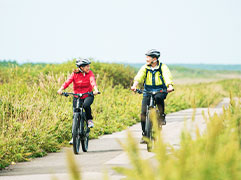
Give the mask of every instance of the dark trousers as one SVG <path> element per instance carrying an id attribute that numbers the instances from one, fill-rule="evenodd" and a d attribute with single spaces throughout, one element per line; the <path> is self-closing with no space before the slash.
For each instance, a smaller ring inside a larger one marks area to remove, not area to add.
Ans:
<path id="1" fill-rule="evenodd" d="M 166 99 L 167 93 L 159 93 L 155 95 L 154 98 L 156 102 L 158 109 L 160 113 L 160 120 L 162 120 L 163 121 L 165 117 L 164 113 L 165 111 L 165 107 L 164 100 Z M 145 129 L 145 123 L 146 119 L 147 105 L 151 104 L 150 103 L 150 96 L 143 96 L 142 104 L 141 115 L 141 122 L 142 130 L 144 133 Z"/>
<path id="2" fill-rule="evenodd" d="M 91 107 L 90 107 L 94 100 L 94 96 L 89 96 L 84 99 L 80 99 L 74 97 L 73 100 L 73 112 L 74 112 L 78 111 L 76 109 L 77 101 L 79 100 L 81 104 L 82 101 L 84 103 L 83 106 L 85 110 L 86 114 L 86 116 L 87 120 L 92 119 L 93 119 L 91 109 Z"/>

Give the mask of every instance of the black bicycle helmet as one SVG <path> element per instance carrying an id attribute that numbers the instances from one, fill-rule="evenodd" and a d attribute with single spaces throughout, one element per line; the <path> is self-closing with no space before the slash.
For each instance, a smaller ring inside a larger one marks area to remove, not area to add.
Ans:
<path id="1" fill-rule="evenodd" d="M 150 50 L 144 55 L 149 56 L 153 58 L 156 57 L 158 59 L 160 56 L 160 52 L 158 50 L 152 49 Z"/>
<path id="2" fill-rule="evenodd" d="M 78 67 L 85 66 L 91 64 L 90 60 L 89 59 L 85 59 L 79 58 L 76 60 L 76 66 Z"/>

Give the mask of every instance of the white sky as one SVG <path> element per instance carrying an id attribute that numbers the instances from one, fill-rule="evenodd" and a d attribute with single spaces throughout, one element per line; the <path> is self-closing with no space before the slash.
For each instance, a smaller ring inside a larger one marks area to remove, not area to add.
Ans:
<path id="1" fill-rule="evenodd" d="M 166 63 L 202 63 L 241 64 L 241 0 L 125 0 L 0 0 L 0 59 L 14 59 L 20 62 L 62 62 L 77 57 L 92 57 L 97 60 L 113 62 L 138 62 L 140 63 L 145 61 L 145 52 L 150 49 L 156 48 L 162 52 L 161 60 Z"/>

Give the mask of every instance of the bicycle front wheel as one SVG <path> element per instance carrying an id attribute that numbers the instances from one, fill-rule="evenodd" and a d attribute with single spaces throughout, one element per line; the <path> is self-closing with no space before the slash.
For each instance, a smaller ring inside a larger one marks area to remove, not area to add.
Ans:
<path id="1" fill-rule="evenodd" d="M 79 154 L 80 140 L 80 122 L 79 113 L 75 113 L 74 115 L 73 122 L 74 120 L 73 127 L 73 148 L 74 154 Z"/>
<path id="2" fill-rule="evenodd" d="M 83 112 L 81 123 L 81 128 L 82 132 L 81 135 L 82 133 L 81 143 L 83 152 L 87 152 L 88 150 L 89 135 L 90 129 L 88 128 L 88 124 L 86 119 L 85 112 Z"/>
<path id="3" fill-rule="evenodd" d="M 145 135 L 148 139 L 147 144 L 147 149 L 149 153 L 151 150 L 152 150 L 154 142 L 153 136 L 152 123 L 151 110 L 153 109 L 149 109 L 147 112 L 146 119 L 145 131 Z"/>

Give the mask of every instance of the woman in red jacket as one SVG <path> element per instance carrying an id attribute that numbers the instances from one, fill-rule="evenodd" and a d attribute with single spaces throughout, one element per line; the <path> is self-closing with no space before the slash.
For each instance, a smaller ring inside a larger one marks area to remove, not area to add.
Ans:
<path id="1" fill-rule="evenodd" d="M 91 64 L 90 60 L 86 59 L 81 59 L 81 58 L 76 60 L 76 65 L 78 69 L 74 71 L 61 87 L 57 92 L 61 95 L 63 90 L 66 89 L 73 81 L 73 92 L 77 94 L 82 93 L 80 94 L 94 91 L 93 92 L 94 95 L 98 94 L 98 90 L 93 72 L 90 69 L 90 64 Z M 90 107 L 94 100 L 94 96 L 91 96 L 85 95 L 80 99 L 84 99 L 84 108 L 86 113 L 86 117 L 88 121 L 88 127 L 91 128 L 94 126 L 93 119 L 91 112 L 91 107 Z M 74 97 L 73 102 L 73 110 L 75 111 L 76 104 L 78 99 Z"/>

